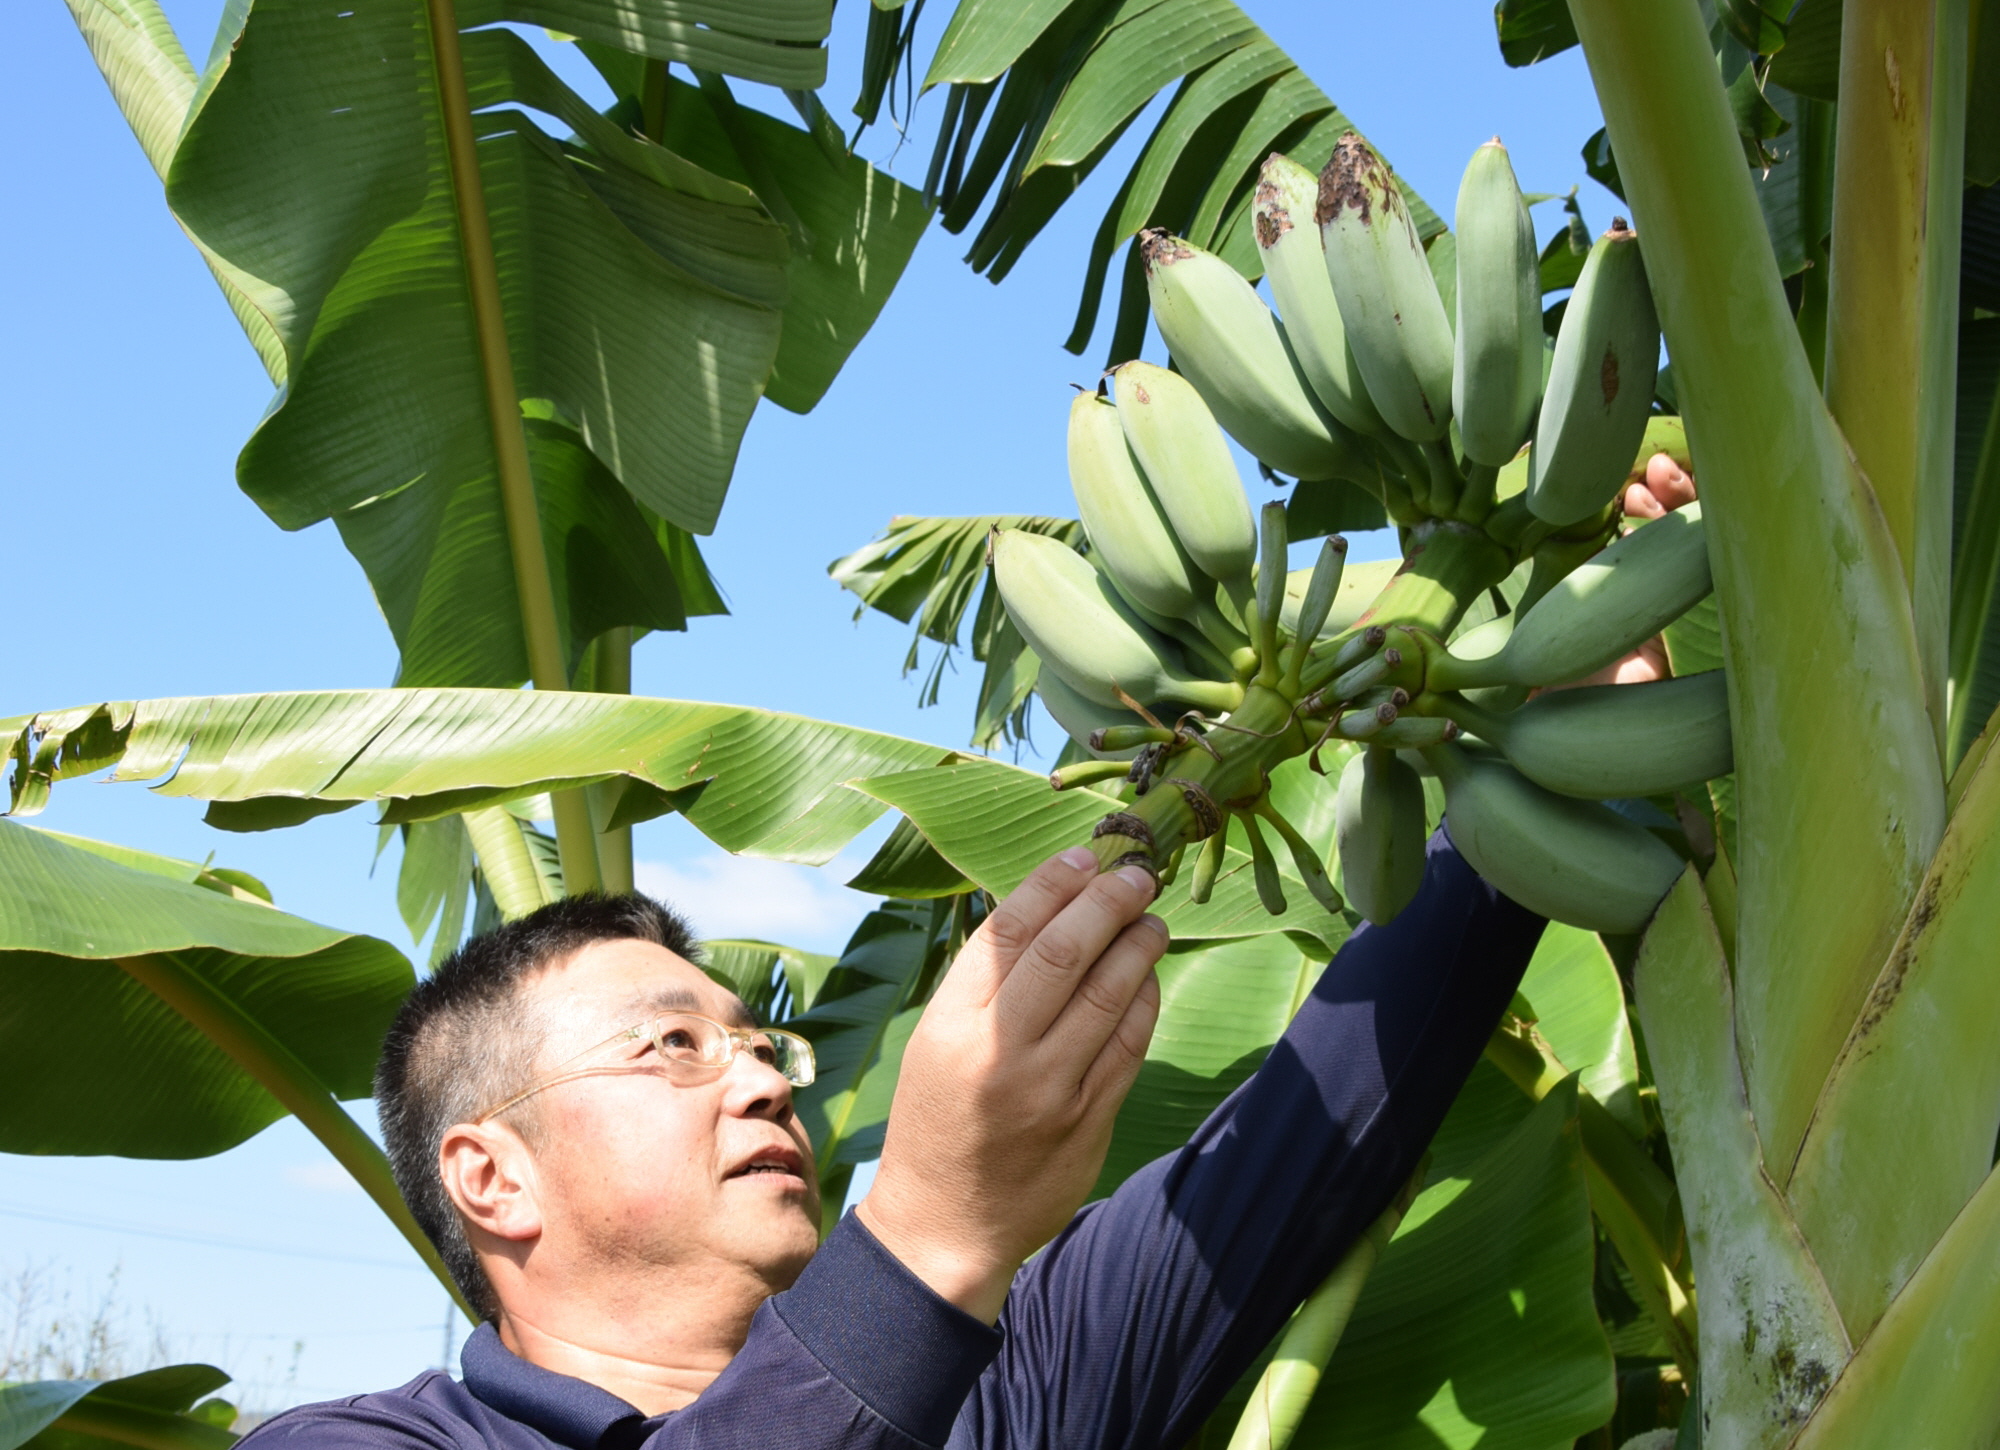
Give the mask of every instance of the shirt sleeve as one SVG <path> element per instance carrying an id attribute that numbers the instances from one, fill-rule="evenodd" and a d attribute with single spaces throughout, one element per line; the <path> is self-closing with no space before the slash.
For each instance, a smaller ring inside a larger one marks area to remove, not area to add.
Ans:
<path id="1" fill-rule="evenodd" d="M 761 1450 L 906 1450 L 943 1445 L 970 1389 L 1001 1347 L 1002 1333 L 945 1301 L 892 1256 L 851 1212 L 828 1237 L 794 1286 L 759 1307 L 744 1347 L 720 1376 L 689 1406 L 669 1416 L 645 1443 L 648 1450 L 739 1446 Z"/>
<path id="2" fill-rule="evenodd" d="M 1284 1323 L 1411 1176 L 1524 973 L 1545 921 L 1483 883 L 1440 829 L 1429 844 L 1425 881 L 1413 902 L 1387 927 L 1364 926 L 1349 937 L 1260 1069 L 1215 1111 L 1184 1148 L 1141 1169 L 1107 1199 L 1089 1206 L 1016 1278 L 1001 1320 L 1005 1346 L 968 1401 L 950 1442 L 960 1450 L 1111 1450 L 1184 1444 Z"/>

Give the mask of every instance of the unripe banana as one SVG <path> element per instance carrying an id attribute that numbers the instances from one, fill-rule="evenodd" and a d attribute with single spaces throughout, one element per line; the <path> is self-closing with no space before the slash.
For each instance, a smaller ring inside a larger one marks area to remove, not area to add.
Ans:
<path id="1" fill-rule="evenodd" d="M 1099 730 L 1146 728 L 1140 718 L 1124 708 L 1103 706 L 1075 691 L 1052 669 L 1044 667 L 1038 671 L 1035 690 L 1048 714 L 1073 741 L 1099 759 L 1128 761 L 1138 754 L 1139 746 L 1098 749 L 1091 744 L 1094 736 Z"/>
<path id="2" fill-rule="evenodd" d="M 1471 659 L 1448 653 L 1433 657 L 1427 664 L 1426 688 L 1443 692 L 1497 685 L 1547 686 L 1581 678 L 1633 651 L 1709 593 L 1712 585 L 1700 507 L 1698 501 L 1637 528 L 1572 571 L 1520 618 L 1503 647 L 1484 658 Z"/>
<path id="3" fill-rule="evenodd" d="M 1655 388 L 1661 334 L 1636 235 L 1620 219 L 1594 244 L 1567 305 L 1557 337 L 1531 459 L 1526 501 L 1536 516 L 1559 527 L 1577 523 L 1603 509 L 1622 490 L 1645 431 Z"/>
<path id="4" fill-rule="evenodd" d="M 1381 925 L 1396 916 L 1412 900 L 1423 881 L 1427 832 L 1423 785 L 1418 775 L 1391 750 L 1370 748 L 1357 753 L 1343 769 L 1336 798 L 1336 848 L 1347 900 L 1369 921 Z"/>
<path id="5" fill-rule="evenodd" d="M 1402 437 L 1421 442 L 1444 439 L 1450 426 L 1454 343 L 1451 326 L 1408 210 L 1387 165 L 1360 135 L 1350 132 L 1341 138 L 1321 176 L 1315 211 L 1328 269 L 1349 342 L 1370 396 L 1387 425 Z"/>
<path id="6" fill-rule="evenodd" d="M 1649 683 L 1595 686 L 1545 692 L 1512 712 L 1493 711 L 1461 699 L 1446 696 L 1441 708 L 1462 726 L 1499 749 L 1521 773 L 1542 786 L 1568 796 L 1596 799 L 1651 796 L 1730 773 L 1733 763 L 1725 674 L 1719 670 Z"/>
<path id="7" fill-rule="evenodd" d="M 1348 429 L 1372 436 L 1387 428 L 1368 393 L 1349 344 L 1327 267 L 1318 227 L 1312 223 L 1319 183 L 1313 171 L 1274 151 L 1261 170 L 1254 200 L 1254 231 L 1272 293 L 1295 359 L 1321 405 Z"/>
<path id="8" fill-rule="evenodd" d="M 1539 261 L 1533 226 L 1504 146 L 1496 138 L 1477 149 L 1463 177 L 1455 214 L 1457 288 L 1453 406 L 1463 452 L 1471 461 L 1496 469 L 1510 462 L 1528 436 L 1540 393 L 1543 347 Z"/>
<path id="9" fill-rule="evenodd" d="M 1202 396 L 1186 378 L 1145 362 L 1129 362 L 1114 370 L 1116 410 L 1122 429 L 1181 545 L 1203 571 L 1234 591 L 1247 588 L 1259 543 L 1247 496 L 1223 434 Z"/>
<path id="10" fill-rule="evenodd" d="M 1153 315 L 1177 365 L 1207 402 L 1217 420 L 1248 451 L 1279 472 L 1307 479 L 1374 478 L 1374 465 L 1357 438 L 1321 408 L 1296 363 L 1285 330 L 1251 285 L 1225 261 L 1161 230 L 1149 230 L 1140 239 Z"/>
<path id="11" fill-rule="evenodd" d="M 1198 573 L 1144 479 L 1112 404 L 1090 393 L 1077 394 L 1069 418 L 1067 449 L 1070 480 L 1081 518 L 1092 547 L 1112 581 L 1131 602 L 1157 614 L 1181 620 L 1194 620 L 1203 590 L 1212 596 L 1214 584 Z"/>
<path id="12" fill-rule="evenodd" d="M 1229 710 L 1241 701 L 1240 687 L 1191 675 L 1169 656 L 1169 648 L 1132 615 L 1107 580 L 1074 550 L 1056 539 L 1022 530 L 999 532 L 992 546 L 994 577 L 1011 619 L 1044 665 L 1079 693 L 1102 706 L 1119 706 L 1119 690 L 1140 703 L 1183 702 L 1208 710 Z"/>
<path id="13" fill-rule="evenodd" d="M 1601 805 L 1555 794 L 1538 786 L 1500 759 L 1479 757 L 1447 744 L 1427 748 L 1423 753 L 1445 786 L 1447 828 L 1460 853 L 1491 885 L 1529 909 L 1566 924 L 1597 932 L 1632 933 L 1641 930 L 1684 868 L 1679 856 L 1638 824 Z"/>

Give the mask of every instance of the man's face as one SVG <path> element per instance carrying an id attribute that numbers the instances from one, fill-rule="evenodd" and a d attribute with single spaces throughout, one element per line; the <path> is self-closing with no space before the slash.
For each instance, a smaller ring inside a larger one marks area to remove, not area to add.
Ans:
<path id="1" fill-rule="evenodd" d="M 624 1067 L 552 1086 L 528 1102 L 543 1226 L 540 1249 L 554 1249 L 557 1262 L 637 1272 L 666 1267 L 718 1280 L 758 1279 L 769 1293 L 789 1286 L 817 1246 L 820 1209 L 812 1147 L 792 1108 L 791 1085 L 775 1069 L 740 1051 L 726 1070 L 677 1077 L 642 1046 Z M 737 1028 L 753 1026 L 741 1001 L 683 958 L 649 942 L 625 940 L 596 943 L 529 982 L 521 1007 L 546 1033 L 533 1074 L 547 1073 L 620 1030 L 663 1011 L 690 1011 Z"/>

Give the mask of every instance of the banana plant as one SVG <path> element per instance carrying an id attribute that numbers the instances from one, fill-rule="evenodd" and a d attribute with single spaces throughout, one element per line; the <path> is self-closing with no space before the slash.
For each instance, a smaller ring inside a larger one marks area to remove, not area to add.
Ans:
<path id="1" fill-rule="evenodd" d="M 701 28 L 602 2 L 572 6 L 368 0 L 338 15 L 284 0 L 229 5 L 206 66 L 197 73 L 154 0 L 72 0 L 71 12 L 164 187 L 172 212 L 209 263 L 279 391 L 237 463 L 240 486 L 284 529 L 332 519 L 365 571 L 399 648 L 401 683 L 628 690 L 632 631 L 685 629 L 687 617 L 724 609 L 692 537 L 714 528 L 744 428 L 762 395 L 800 412 L 813 407 L 880 308 L 929 217 L 915 193 L 846 153 L 812 92 L 824 80 L 828 0 L 790 0 Z M 624 89 L 612 115 L 599 115 L 502 21 L 559 25 Z M 570 880 L 579 890 L 602 879 L 589 803 L 566 792 L 552 802 Z M 737 106 L 729 76 L 788 90 L 810 124 L 801 129 Z M 629 834 L 609 831 L 612 885 L 630 887 Z M 668 74 L 677 63 L 703 79 L 693 88 Z"/>
<path id="2" fill-rule="evenodd" d="M 0 896 L 0 963 L 15 1010 L 6 1017 L 0 1145 L 10 1152 L 186 1158 L 210 1155 L 238 1144 L 289 1112 L 315 1135 L 387 1215 L 434 1273 L 450 1287 L 441 1262 L 403 1203 L 381 1151 L 341 1106 L 340 1099 L 368 1098 L 382 1035 L 414 978 L 407 960 L 386 942 L 324 928 L 275 910 L 253 878 L 0 820 L 0 860 L 9 889 Z"/>
<path id="3" fill-rule="evenodd" d="M 31 1446 L 38 1450 L 67 1446 L 85 1450 L 104 1450 L 116 1446 L 136 1446 L 143 1450 L 228 1450 L 238 1437 L 231 1430 L 238 1408 L 214 1393 L 230 1382 L 227 1374 L 209 1365 L 187 1364 L 155 1369 L 111 1380 L 56 1380 L 0 1385 L 0 1450 Z"/>

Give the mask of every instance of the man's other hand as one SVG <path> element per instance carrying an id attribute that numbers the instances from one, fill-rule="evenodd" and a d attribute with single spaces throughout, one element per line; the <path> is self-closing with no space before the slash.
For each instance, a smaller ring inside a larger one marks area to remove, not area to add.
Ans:
<path id="1" fill-rule="evenodd" d="M 1695 480 L 1666 453 L 1655 453 L 1648 461 L 1644 481 L 1628 484 L 1622 499 L 1623 511 L 1628 518 L 1657 519 L 1696 500 Z M 1672 674 L 1663 637 L 1655 636 L 1630 654 L 1584 678 L 1552 688 L 1563 689 L 1589 685 L 1646 683 L 1667 678 Z"/>
<path id="2" fill-rule="evenodd" d="M 900 1261 L 940 1295 L 990 1324 L 997 1318 L 1013 1274 L 1026 1257 L 1058 1233 L 1084 1200 L 1101 1169 L 1116 1114 L 1139 1070 L 1159 1011 L 1159 985 L 1153 969 L 1170 940 L 1163 922 L 1143 913 L 1158 889 L 1149 874 L 1136 866 L 1101 875 L 1093 852 L 1077 846 L 1041 864 L 973 934 L 928 1005 L 905 1051 L 877 1179 L 857 1211 L 870 1230 Z"/>

